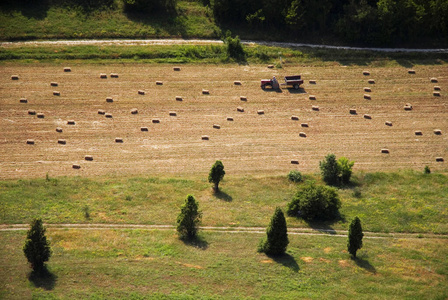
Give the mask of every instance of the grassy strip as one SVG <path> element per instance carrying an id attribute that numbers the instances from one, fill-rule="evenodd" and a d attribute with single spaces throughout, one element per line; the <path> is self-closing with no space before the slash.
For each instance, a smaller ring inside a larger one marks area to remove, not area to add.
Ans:
<path id="1" fill-rule="evenodd" d="M 448 269 L 448 250 L 446 239 L 364 239 L 364 248 L 359 251 L 357 260 L 351 260 L 346 250 L 347 239 L 343 237 L 289 236 L 290 242 L 286 257 L 270 258 L 255 251 L 262 234 L 201 233 L 199 240 L 191 244 L 181 242 L 173 231 L 121 230 L 83 231 L 79 230 L 50 230 L 48 232 L 54 253 L 48 265 L 52 275 L 44 279 L 29 278 L 30 270 L 21 250 L 26 232 L 1 232 L 0 264 L 3 270 L 0 274 L 0 296 L 9 299 L 39 298 L 64 299 L 211 299 L 293 299 L 297 298 L 318 299 L 383 299 L 386 294 L 389 299 L 445 299 L 448 295 L 447 283 Z"/>
<path id="2" fill-rule="evenodd" d="M 47 223 L 117 223 L 140 224 L 174 224 L 180 207 L 187 194 L 193 194 L 199 202 L 203 213 L 203 226 L 266 226 L 276 206 L 285 208 L 295 191 L 297 186 L 288 182 L 285 177 L 234 177 L 228 176 L 222 184 L 222 192 L 216 196 L 212 193 L 210 184 L 203 178 L 104 178 L 100 179 L 72 178 L 57 178 L 9 181 L 0 182 L 0 196 L 2 203 L 0 214 L 0 223 L 27 223 L 35 216 L 41 216 Z M 443 199 L 448 198 L 447 176 L 442 174 L 424 174 L 413 171 L 403 171 L 396 173 L 369 173 L 355 175 L 353 187 L 338 190 L 342 203 L 342 219 L 334 223 L 324 223 L 308 224 L 300 219 L 288 218 L 288 226 L 301 227 L 313 227 L 340 230 L 347 230 L 348 222 L 356 215 L 360 216 L 365 231 L 386 232 L 448 233 L 447 215 L 448 205 Z M 308 175 L 307 179 L 318 180 L 319 178 Z"/>

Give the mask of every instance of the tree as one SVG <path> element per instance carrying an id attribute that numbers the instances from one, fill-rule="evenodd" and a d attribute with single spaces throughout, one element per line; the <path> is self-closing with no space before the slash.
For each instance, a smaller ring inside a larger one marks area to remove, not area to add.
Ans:
<path id="1" fill-rule="evenodd" d="M 352 168 L 354 164 L 354 161 L 349 161 L 346 157 L 342 157 L 337 160 L 337 161 L 340 172 L 340 177 L 343 184 L 348 184 L 350 180 L 352 173 Z"/>
<path id="2" fill-rule="evenodd" d="M 335 189 L 327 186 L 317 186 L 313 183 L 301 187 L 297 192 L 292 200 L 287 206 L 287 214 L 290 216 L 299 216 L 308 221 L 319 220 L 329 220 L 334 219 L 338 216 L 341 203 L 338 195 Z"/>
<path id="3" fill-rule="evenodd" d="M 287 176 L 288 180 L 295 183 L 302 181 L 303 176 L 302 175 L 298 170 L 293 170 L 289 172 Z"/>
<path id="4" fill-rule="evenodd" d="M 224 167 L 221 161 L 217 160 L 214 164 L 211 169 L 208 177 L 208 181 L 211 183 L 214 183 L 214 191 L 217 192 L 219 191 L 219 184 L 220 182 L 223 178 L 225 174 Z"/>
<path id="5" fill-rule="evenodd" d="M 329 154 L 325 157 L 325 161 L 320 161 L 320 167 L 322 176 L 324 181 L 329 185 L 337 185 L 339 182 L 340 169 L 339 165 L 336 160 L 336 156 L 333 154 Z"/>
<path id="6" fill-rule="evenodd" d="M 362 248 L 362 241 L 363 235 L 361 223 L 360 219 L 356 216 L 352 221 L 349 228 L 348 237 L 348 241 L 347 248 L 348 246 L 348 251 L 355 259 L 357 250 Z"/>
<path id="7" fill-rule="evenodd" d="M 195 198 L 191 195 L 187 195 L 185 202 L 181 207 L 181 211 L 177 218 L 177 228 L 176 228 L 179 233 L 181 238 L 186 238 L 190 239 L 195 238 L 201 221 L 202 213 L 198 209 L 199 205 Z"/>
<path id="8" fill-rule="evenodd" d="M 263 252 L 269 255 L 281 255 L 285 253 L 289 240 L 287 234 L 287 227 L 285 218 L 283 213 L 281 209 L 277 207 L 272 217 L 269 225 L 266 231 L 267 237 L 261 240 L 258 248 L 258 252 Z"/>
<path id="9" fill-rule="evenodd" d="M 223 40 L 226 46 L 227 50 L 227 54 L 229 58 L 233 58 L 237 61 L 245 61 L 246 59 L 246 54 L 241 43 L 239 36 L 237 36 L 234 38 L 232 38 L 231 33 L 230 31 L 227 31 L 226 35 Z"/>
<path id="10" fill-rule="evenodd" d="M 50 246 L 50 244 L 45 235 L 46 230 L 43 226 L 41 218 L 36 218 L 31 223 L 23 249 L 25 255 L 33 270 L 37 272 L 41 272 L 45 270 L 45 266 L 44 263 L 49 260 L 52 253 Z"/>

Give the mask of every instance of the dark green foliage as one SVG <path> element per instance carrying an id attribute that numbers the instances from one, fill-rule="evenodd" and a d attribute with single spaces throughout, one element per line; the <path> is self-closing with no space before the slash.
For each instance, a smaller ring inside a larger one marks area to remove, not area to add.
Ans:
<path id="1" fill-rule="evenodd" d="M 360 219 L 356 216 L 352 221 L 349 228 L 348 237 L 348 241 L 347 248 L 348 246 L 348 251 L 355 259 L 356 257 L 356 251 L 362 248 L 362 241 L 363 235 L 361 223 Z"/>
<path id="2" fill-rule="evenodd" d="M 354 164 L 354 161 L 350 161 L 346 158 L 344 157 L 342 157 L 337 160 L 340 172 L 340 178 L 342 183 L 344 184 L 348 184 L 350 180 L 352 173 L 352 168 Z"/>
<path id="3" fill-rule="evenodd" d="M 230 32 L 228 31 L 226 34 L 225 38 L 223 40 L 226 46 L 227 50 L 227 54 L 229 58 L 233 58 L 237 61 L 245 61 L 246 59 L 246 54 L 244 50 L 239 37 L 237 36 L 233 38 L 232 37 Z"/>
<path id="4" fill-rule="evenodd" d="M 339 164 L 337 163 L 336 156 L 333 154 L 328 154 L 325 159 L 324 161 L 320 161 L 320 167 L 323 180 L 329 185 L 338 185 L 339 183 L 339 176 L 341 171 L 340 168 Z"/>
<path id="5" fill-rule="evenodd" d="M 424 171 L 425 174 L 430 174 L 431 172 L 430 168 L 428 167 L 430 166 L 425 166 Z"/>
<path id="6" fill-rule="evenodd" d="M 277 207 L 272 217 L 269 225 L 266 230 L 267 238 L 262 239 L 258 247 L 258 252 L 263 252 L 269 255 L 280 255 L 284 254 L 289 243 L 289 240 L 287 234 L 287 227 L 285 218 L 283 213 L 281 209 Z"/>
<path id="7" fill-rule="evenodd" d="M 171 13 L 175 12 L 177 3 L 177 0 L 123 0 L 125 10 L 128 11 L 140 13 L 166 12 Z"/>
<path id="8" fill-rule="evenodd" d="M 201 222 L 202 213 L 197 209 L 199 209 L 199 205 L 194 196 L 188 194 L 187 198 L 181 208 L 181 211 L 177 218 L 177 226 L 176 230 L 177 230 L 181 238 L 191 239 L 196 237 L 200 222 Z"/>
<path id="9" fill-rule="evenodd" d="M 318 186 L 313 183 L 307 185 L 300 188 L 297 192 L 292 200 L 287 206 L 287 214 L 290 216 L 299 216 L 308 221 L 319 220 L 331 220 L 336 218 L 339 214 L 339 208 L 342 206 L 338 195 L 335 189 L 327 186 Z"/>
<path id="10" fill-rule="evenodd" d="M 297 183 L 302 181 L 302 175 L 299 171 L 295 170 L 293 170 L 288 173 L 287 177 L 289 181 Z"/>
<path id="11" fill-rule="evenodd" d="M 52 252 L 51 250 L 49 241 L 47 241 L 45 234 L 46 230 L 43 226 L 41 219 L 37 218 L 31 222 L 30 229 L 27 233 L 27 237 L 23 249 L 25 255 L 33 270 L 38 273 L 44 271 L 44 263 L 49 260 Z"/>
<path id="12" fill-rule="evenodd" d="M 214 188 L 215 192 L 218 192 L 219 190 L 219 184 L 220 182 L 223 178 L 225 174 L 224 167 L 221 161 L 217 160 L 214 164 L 211 169 L 208 177 L 208 181 L 211 183 L 214 183 Z"/>

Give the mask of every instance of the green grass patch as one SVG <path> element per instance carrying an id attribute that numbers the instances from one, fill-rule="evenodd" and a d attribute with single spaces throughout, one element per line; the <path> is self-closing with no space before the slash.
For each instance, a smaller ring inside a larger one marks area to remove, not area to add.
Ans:
<path id="1" fill-rule="evenodd" d="M 48 223 L 112 223 L 173 225 L 187 194 L 192 194 L 199 202 L 200 208 L 203 212 L 203 226 L 267 226 L 271 215 L 277 206 L 285 209 L 296 190 L 297 185 L 289 182 L 285 175 L 259 177 L 251 176 L 237 177 L 227 176 L 221 184 L 221 192 L 215 195 L 206 179 L 197 176 L 188 178 L 141 177 L 121 178 L 99 178 L 91 179 L 76 177 L 72 178 L 66 177 L 43 179 L 19 180 L 0 181 L 0 224 L 29 223 L 33 217 L 38 216 Z M 360 216 L 365 231 L 388 232 L 448 233 L 447 213 L 448 209 L 448 196 L 447 175 L 437 173 L 425 174 L 414 171 L 403 171 L 392 173 L 356 173 L 353 178 L 354 184 L 350 187 L 339 189 L 342 205 L 341 211 L 342 219 L 334 222 L 309 224 L 298 218 L 288 218 L 288 225 L 296 227 L 313 227 L 340 230 L 346 230 L 353 216 Z M 321 180 L 313 175 L 305 175 L 305 179 Z"/>
<path id="2" fill-rule="evenodd" d="M 346 250 L 347 237 L 339 237 L 291 235 L 286 257 L 272 258 L 256 252 L 257 243 L 264 234 L 201 232 L 201 248 L 186 244 L 178 239 L 174 231 L 140 230 L 61 230 L 49 229 L 47 234 L 52 244 L 53 254 L 48 264 L 51 275 L 44 279 L 28 278 L 30 270 L 22 251 L 25 232 L 0 232 L 0 264 L 2 268 L 0 275 L 0 295 L 6 299 L 196 299 L 354 299 L 382 299 L 387 295 L 387 299 L 443 299 L 447 297 L 448 249 L 446 239 L 364 239 L 364 246 L 358 253 L 358 260 L 352 260 Z"/>

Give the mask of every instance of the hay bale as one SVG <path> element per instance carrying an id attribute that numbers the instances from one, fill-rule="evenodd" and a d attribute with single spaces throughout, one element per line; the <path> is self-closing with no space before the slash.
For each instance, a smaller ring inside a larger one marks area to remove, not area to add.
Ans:
<path id="1" fill-rule="evenodd" d="M 247 101 L 247 97 L 245 96 L 240 96 L 240 100 L 243 101 Z"/>
<path id="2" fill-rule="evenodd" d="M 106 97 L 106 102 L 111 103 L 115 102 L 114 101 L 112 97 Z"/>
<path id="3" fill-rule="evenodd" d="M 209 95 L 210 94 L 209 90 L 207 90 L 203 89 L 202 92 L 202 94 L 207 95 Z"/>
<path id="4" fill-rule="evenodd" d="M 37 113 L 37 118 L 42 118 L 43 119 L 45 117 L 43 113 Z"/>
<path id="5" fill-rule="evenodd" d="M 176 101 L 183 101 L 183 98 L 181 96 L 177 96 L 175 97 Z"/>
<path id="6" fill-rule="evenodd" d="M 65 145 L 66 144 L 66 140 L 64 139 L 58 139 L 58 144 L 60 144 Z"/>
<path id="7" fill-rule="evenodd" d="M 409 72 L 407 73 L 412 74 L 416 74 L 415 70 L 411 69 L 407 71 Z"/>
<path id="8" fill-rule="evenodd" d="M 441 87 L 439 86 L 434 86 L 434 90 L 437 91 L 441 91 Z"/>
<path id="9" fill-rule="evenodd" d="M 442 135 L 442 131 L 440 129 L 436 129 L 432 132 L 434 132 L 434 134 L 438 135 Z"/>
<path id="10" fill-rule="evenodd" d="M 314 95 L 309 95 L 309 100 L 316 100 L 316 96 Z"/>
<path id="11" fill-rule="evenodd" d="M 71 68 L 69 67 L 64 67 L 63 70 L 65 72 L 71 72 Z"/>
<path id="12" fill-rule="evenodd" d="M 100 76 L 101 79 L 107 79 L 107 74 L 103 73 L 101 73 Z"/>
<path id="13" fill-rule="evenodd" d="M 257 113 L 259 115 L 261 115 L 265 113 L 264 110 L 258 110 Z"/>
<path id="14" fill-rule="evenodd" d="M 28 100 L 26 98 L 22 98 L 18 101 L 21 103 L 28 103 Z"/>
<path id="15" fill-rule="evenodd" d="M 123 139 L 121 138 L 117 138 L 119 137 L 115 138 L 115 142 L 118 143 L 123 143 Z"/>
<path id="16" fill-rule="evenodd" d="M 11 78 L 11 80 L 19 80 L 19 76 L 17 75 L 12 75 Z"/>
<path id="17" fill-rule="evenodd" d="M 34 110 L 28 110 L 28 114 L 31 115 L 36 115 L 36 111 Z"/>
<path id="18" fill-rule="evenodd" d="M 106 113 L 105 116 L 107 118 L 113 118 L 112 114 L 110 113 Z"/>
<path id="19" fill-rule="evenodd" d="M 82 167 L 78 164 L 73 164 L 72 167 L 74 169 L 79 169 Z"/>
<path id="20" fill-rule="evenodd" d="M 375 80 L 373 79 L 369 79 L 368 82 L 370 84 L 375 84 Z"/>
<path id="21" fill-rule="evenodd" d="M 291 160 L 291 164 L 299 164 L 299 161 L 297 160 Z"/>
<path id="22" fill-rule="evenodd" d="M 274 65 L 268 65 L 267 68 L 271 68 L 270 69 L 274 68 Z"/>
<path id="23" fill-rule="evenodd" d="M 349 110 L 350 114 L 356 115 L 357 114 L 357 110 L 355 109 L 351 109 Z"/>
<path id="24" fill-rule="evenodd" d="M 392 122 L 390 121 L 386 121 L 385 124 L 387 126 L 393 126 Z"/>
<path id="25" fill-rule="evenodd" d="M 432 78 L 430 79 L 431 83 L 437 83 L 438 81 L 438 79 L 436 78 Z"/>
<path id="26" fill-rule="evenodd" d="M 56 82 L 52 82 L 51 81 L 50 86 L 58 86 L 58 83 Z"/>
<path id="27" fill-rule="evenodd" d="M 309 80 L 309 84 L 317 84 L 317 81 L 315 80 Z"/>
<path id="28" fill-rule="evenodd" d="M 420 136 L 422 136 L 422 131 L 415 131 L 415 135 Z"/>
<path id="29" fill-rule="evenodd" d="M 177 113 L 173 111 L 170 111 L 169 114 L 169 116 L 177 116 Z"/>
<path id="30" fill-rule="evenodd" d="M 234 85 L 242 85 L 241 81 L 234 81 Z"/>
<path id="31" fill-rule="evenodd" d="M 67 123 L 67 125 L 75 125 L 75 121 L 73 120 L 68 120 Z"/>
<path id="32" fill-rule="evenodd" d="M 145 95 L 145 91 L 141 90 L 138 90 L 138 94 L 141 95 Z"/>
<path id="33" fill-rule="evenodd" d="M 158 119 L 152 119 L 152 123 L 160 123 L 160 120 Z"/>
<path id="34" fill-rule="evenodd" d="M 163 82 L 161 81 L 156 81 L 156 85 L 163 85 Z"/>
<path id="35" fill-rule="evenodd" d="M 98 114 L 103 115 L 105 115 L 105 111 L 101 109 L 99 109 L 98 112 Z"/>
<path id="36" fill-rule="evenodd" d="M 237 107 L 237 111 L 240 112 L 244 112 L 244 108 L 242 107 Z"/>
<path id="37" fill-rule="evenodd" d="M 309 127 L 308 123 L 301 123 L 301 127 Z"/>
<path id="38" fill-rule="evenodd" d="M 218 129 L 222 128 L 221 127 L 221 126 L 217 124 L 213 124 L 213 128 Z"/>
<path id="39" fill-rule="evenodd" d="M 372 119 L 372 117 L 370 115 L 366 114 L 364 114 L 364 118 L 367 119 Z"/>
<path id="40" fill-rule="evenodd" d="M 134 109 L 131 109 L 130 113 L 131 111 L 131 114 L 138 114 L 138 109 L 136 108 L 132 108 Z"/>
<path id="41" fill-rule="evenodd" d="M 364 91 L 367 92 L 371 92 L 371 88 L 367 87 L 364 87 Z"/>
<path id="42" fill-rule="evenodd" d="M 32 145 L 36 144 L 35 143 L 33 139 L 27 139 L 26 144 Z"/>
<path id="43" fill-rule="evenodd" d="M 229 121 L 234 121 L 233 117 L 227 117 L 226 120 Z"/>
<path id="44" fill-rule="evenodd" d="M 297 116 L 291 116 L 291 120 L 298 121 L 299 119 L 299 117 Z"/>
<path id="45" fill-rule="evenodd" d="M 179 67 L 174 67 L 173 70 L 176 71 L 181 71 L 181 68 Z"/>
<path id="46" fill-rule="evenodd" d="M 61 133 L 63 132 L 63 129 L 61 127 L 57 127 L 56 130 L 56 132 Z"/>
<path id="47" fill-rule="evenodd" d="M 409 111 L 411 111 L 413 108 L 411 104 L 407 104 L 404 106 L 404 110 Z"/>
<path id="48" fill-rule="evenodd" d="M 371 100 L 371 96 L 368 94 L 364 94 L 364 99 L 369 100 Z"/>
<path id="49" fill-rule="evenodd" d="M 441 95 L 440 92 L 436 91 L 434 91 L 433 94 L 433 96 L 438 97 L 442 96 Z"/>
<path id="50" fill-rule="evenodd" d="M 307 137 L 306 133 L 302 132 L 300 132 L 299 135 L 301 137 Z"/>
<path id="51" fill-rule="evenodd" d="M 209 136 L 205 135 L 204 135 L 200 138 L 203 140 L 209 140 Z"/>
<path id="52" fill-rule="evenodd" d="M 312 106 L 312 110 L 315 111 L 319 111 L 320 110 L 318 106 Z"/>
<path id="53" fill-rule="evenodd" d="M 149 131 L 148 128 L 149 127 L 141 127 L 140 130 L 144 132 L 147 131 L 145 132 Z"/>
<path id="54" fill-rule="evenodd" d="M 58 96 L 60 96 L 60 92 L 58 91 L 53 91 L 53 95 Z"/>
<path id="55" fill-rule="evenodd" d="M 444 158 L 442 157 L 436 157 L 436 162 L 444 162 Z"/>
<path id="56" fill-rule="evenodd" d="M 86 161 L 93 161 L 93 156 L 91 155 L 86 155 L 85 158 Z"/>
<path id="57" fill-rule="evenodd" d="M 112 78 L 117 78 L 120 76 L 116 73 L 111 73 L 110 76 Z"/>
<path id="58" fill-rule="evenodd" d="M 370 72 L 368 71 L 363 71 L 363 75 L 368 76 L 370 75 Z"/>
<path id="59" fill-rule="evenodd" d="M 381 148 L 381 153 L 389 154 L 389 152 L 390 154 L 389 149 L 383 148 L 382 150 Z"/>

